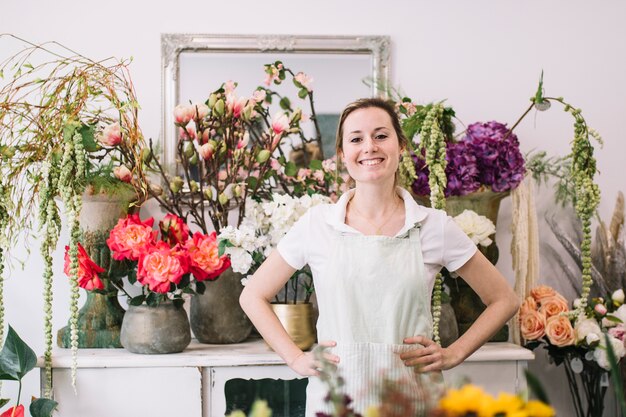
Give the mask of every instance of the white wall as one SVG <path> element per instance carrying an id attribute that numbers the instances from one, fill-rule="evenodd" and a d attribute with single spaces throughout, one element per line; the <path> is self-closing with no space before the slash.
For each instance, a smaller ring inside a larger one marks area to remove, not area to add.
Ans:
<path id="1" fill-rule="evenodd" d="M 465 123 L 481 120 L 497 120 L 513 123 L 528 105 L 528 99 L 534 92 L 540 72 L 544 69 L 546 93 L 563 97 L 582 109 L 589 123 L 603 135 L 606 145 L 596 153 L 601 174 L 598 179 L 604 197 L 599 210 L 605 219 L 610 213 L 618 190 L 624 189 L 625 168 L 623 162 L 626 149 L 622 121 L 626 112 L 626 24 L 626 3 L 618 0 L 595 2 L 582 0 L 524 1 L 451 0 L 429 1 L 390 0 L 379 2 L 361 0 L 301 2 L 231 1 L 189 0 L 184 2 L 111 0 L 98 2 L 3 0 L 0 6 L 0 32 L 12 32 L 35 42 L 56 40 L 94 59 L 133 56 L 132 74 L 142 108 L 141 124 L 147 137 L 158 138 L 160 125 L 160 32 L 175 32 L 231 34 L 283 33 L 288 34 L 365 34 L 389 35 L 392 40 L 392 80 L 408 94 L 421 102 L 445 98 Z M 42 266 L 35 241 L 32 255 L 24 271 L 15 270 L 6 283 L 7 320 L 38 352 L 42 352 L 41 275 Z M 529 118 L 516 130 L 524 151 L 539 147 L 555 155 L 566 154 L 572 134 L 571 121 L 559 108 Z M 67 320 L 67 286 L 62 271 L 62 253 L 56 254 L 55 331 Z M 510 243 L 508 207 L 505 203 L 500 217 L 498 237 L 502 255 L 498 267 L 511 280 L 512 274 L 507 248 Z M 560 274 L 544 263 L 545 279 L 554 282 Z M 542 211 L 551 205 L 550 189 L 542 188 Z M 37 381 L 31 377 L 25 395 L 35 394 Z M 554 381 L 541 366 L 532 366 L 533 371 Z M 558 404 L 562 416 L 570 413 L 561 398 Z M 0 49 L 0 58 L 8 52 Z"/>

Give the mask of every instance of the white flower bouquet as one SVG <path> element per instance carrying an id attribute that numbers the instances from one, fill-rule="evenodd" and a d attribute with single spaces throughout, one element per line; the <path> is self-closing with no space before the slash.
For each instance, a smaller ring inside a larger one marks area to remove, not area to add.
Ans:
<path id="1" fill-rule="evenodd" d="M 239 227 L 228 226 L 222 229 L 218 237 L 219 241 L 219 253 L 229 255 L 233 271 L 246 275 L 252 275 L 269 255 L 283 237 L 303 214 L 310 208 L 317 205 L 331 203 L 330 198 L 321 194 L 305 195 L 301 197 L 294 197 L 275 193 L 269 201 L 258 202 L 251 200 L 246 203 L 245 215 Z M 308 302 L 313 289 L 311 273 L 307 266 L 303 270 L 297 270 L 285 286 L 284 294 L 277 295 L 276 301 L 287 303 L 290 283 L 292 288 L 293 304 L 298 300 L 298 288 L 303 285 L 305 292 L 304 302 Z M 244 277 L 241 282 L 245 285 L 248 277 Z"/>

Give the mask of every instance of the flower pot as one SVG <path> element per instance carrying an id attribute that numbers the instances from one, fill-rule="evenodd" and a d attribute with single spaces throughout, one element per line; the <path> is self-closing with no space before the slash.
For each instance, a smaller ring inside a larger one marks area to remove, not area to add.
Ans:
<path id="1" fill-rule="evenodd" d="M 130 306 L 124 317 L 122 325 L 120 338 L 122 346 L 132 353 L 145 354 L 164 354 L 181 352 L 188 346 L 191 340 L 191 336 L 188 317 L 183 307 L 176 307 L 172 302 L 166 302 L 154 307 L 145 305 Z"/>
<path id="2" fill-rule="evenodd" d="M 78 348 L 121 348 L 120 331 L 125 310 L 120 305 L 117 298 L 117 289 L 108 283 L 107 275 L 111 261 L 110 251 L 106 243 L 110 231 L 115 225 L 119 219 L 127 214 L 129 205 L 136 197 L 135 192 L 129 187 L 119 189 L 110 194 L 104 193 L 95 194 L 88 191 L 83 194 L 83 205 L 79 220 L 81 231 L 81 243 L 92 260 L 106 270 L 99 276 L 105 284 L 106 294 L 87 292 L 87 299 L 84 305 L 78 312 Z M 59 347 L 67 348 L 71 347 L 70 323 L 57 332 L 57 343 Z"/>
<path id="3" fill-rule="evenodd" d="M 313 305 L 310 303 L 300 303 L 296 304 L 271 304 L 271 308 L 276 315 L 288 334 L 297 346 L 302 350 L 307 350 L 315 343 L 316 337 L 316 331 L 313 322 Z"/>
<path id="4" fill-rule="evenodd" d="M 199 342 L 211 344 L 226 344 L 243 342 L 252 332 L 252 324 L 239 305 L 239 297 L 243 289 L 241 282 L 242 275 L 234 272 L 229 268 L 220 275 L 216 281 L 206 282 L 206 289 L 203 295 L 195 295 L 191 298 L 190 319 L 192 331 Z"/>
<path id="5" fill-rule="evenodd" d="M 439 333 L 442 347 L 447 347 L 451 345 L 454 341 L 458 339 L 459 335 L 459 331 L 458 326 L 456 319 L 455 312 L 451 304 L 446 302 L 441 304 L 441 312 L 439 328 Z"/>
<path id="6" fill-rule="evenodd" d="M 451 304 L 456 317 L 459 335 L 464 334 L 486 307 L 470 286 L 461 278 L 451 278 L 447 272 L 444 276 L 446 285 L 450 288 Z M 468 194 L 464 196 L 454 196 L 446 198 L 446 212 L 451 216 L 455 216 L 467 209 L 475 212 L 490 219 L 496 226 L 500 202 L 511 193 L 507 192 L 496 193 L 488 190 Z M 498 259 L 499 253 L 494 234 L 493 243 L 487 248 L 480 247 L 481 252 L 495 265 Z M 496 342 L 506 342 L 508 338 L 508 326 L 504 325 L 489 341 Z M 416 200 L 421 204 L 428 206 L 430 205 L 428 198 L 423 196 L 415 196 Z"/>

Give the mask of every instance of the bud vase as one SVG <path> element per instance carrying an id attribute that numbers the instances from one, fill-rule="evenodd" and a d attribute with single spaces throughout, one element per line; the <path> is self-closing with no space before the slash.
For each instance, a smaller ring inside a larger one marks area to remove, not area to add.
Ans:
<path id="1" fill-rule="evenodd" d="M 460 277 L 451 277 L 449 272 L 444 270 L 444 282 L 450 289 L 451 304 L 456 317 L 459 336 L 465 333 L 486 307 L 470 286 Z M 461 213 L 465 210 L 471 210 L 490 219 L 496 226 L 500 202 L 511 193 L 507 192 L 496 193 L 489 190 L 485 190 L 462 196 L 446 197 L 446 212 L 453 217 Z M 496 265 L 499 255 L 495 233 L 492 237 L 493 243 L 487 248 L 479 247 L 481 251 L 492 264 Z M 496 342 L 504 342 L 508 340 L 508 326 L 504 325 L 489 341 Z M 414 197 L 421 205 L 430 206 L 429 197 L 419 196 Z"/>
<path id="2" fill-rule="evenodd" d="M 149 306 L 144 304 L 137 306 L 130 305 L 124 317 L 120 338 L 122 346 L 132 353 L 143 354 L 164 354 L 182 352 L 189 344 L 191 340 L 189 321 L 186 312 L 182 306 L 178 307 L 168 300 L 156 306 Z"/>
<path id="3" fill-rule="evenodd" d="M 111 264 L 111 254 L 106 242 L 110 231 L 121 217 L 125 217 L 128 211 L 129 204 L 135 199 L 136 193 L 129 187 L 123 187 L 111 192 L 94 193 L 88 189 L 83 195 L 83 204 L 79 220 L 81 231 L 80 241 L 90 258 L 106 271 L 99 275 L 105 286 L 106 294 L 87 291 L 87 300 L 78 313 L 78 348 L 120 348 L 120 331 L 125 310 L 120 305 L 117 296 L 118 290 L 107 280 L 107 272 Z M 59 347 L 67 348 L 71 347 L 71 335 L 69 322 L 68 325 L 59 330 L 57 334 L 57 343 Z"/>
<path id="4" fill-rule="evenodd" d="M 227 344 L 243 342 L 252 332 L 252 324 L 239 305 L 239 297 L 243 289 L 241 282 L 242 275 L 234 272 L 229 268 L 220 275 L 217 280 L 205 283 L 206 287 L 204 294 L 194 295 L 191 299 L 190 316 L 191 328 L 197 340 L 202 343 L 213 344 Z"/>

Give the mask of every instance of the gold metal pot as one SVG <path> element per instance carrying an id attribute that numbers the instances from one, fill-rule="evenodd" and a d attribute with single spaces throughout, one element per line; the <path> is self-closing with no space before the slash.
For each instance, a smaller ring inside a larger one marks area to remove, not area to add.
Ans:
<path id="1" fill-rule="evenodd" d="M 316 333 L 313 323 L 313 307 L 311 303 L 300 303 L 296 304 L 271 304 L 272 309 L 290 337 L 299 348 L 303 350 L 307 350 L 315 343 Z"/>

